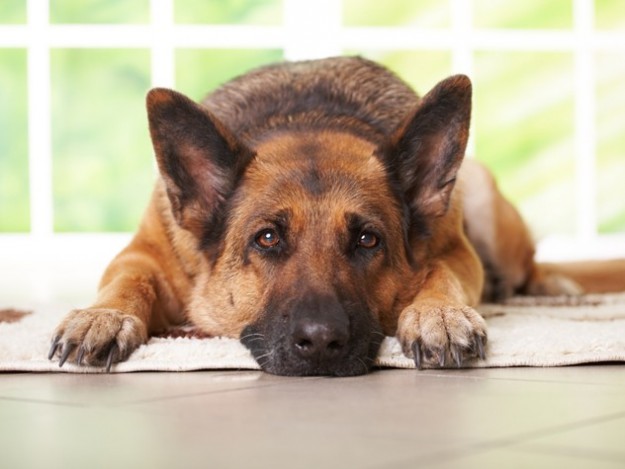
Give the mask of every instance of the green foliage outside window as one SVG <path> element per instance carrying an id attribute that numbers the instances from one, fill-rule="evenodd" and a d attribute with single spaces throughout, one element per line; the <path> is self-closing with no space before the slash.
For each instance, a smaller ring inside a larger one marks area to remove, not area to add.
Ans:
<path id="1" fill-rule="evenodd" d="M 26 22 L 26 0 L 4 0 L 0 2 L 0 23 L 9 24 L 18 24 Z"/>
<path id="2" fill-rule="evenodd" d="M 74 23 L 81 24 L 132 23 L 148 23 L 150 17 L 149 12 L 150 0 L 49 0 L 50 10 L 50 22 L 70 24 Z"/>
<path id="3" fill-rule="evenodd" d="M 53 100 L 52 105 L 54 219 L 54 231 L 124 231 L 133 229 L 144 209 L 155 177 L 152 153 L 147 130 L 144 95 L 150 84 L 150 56 L 147 50 L 75 49 L 59 49 L 52 51 L 51 62 Z"/>
<path id="4" fill-rule="evenodd" d="M 22 49 L 0 49 L 0 107 L 0 232 L 24 232 L 30 229 L 29 191 L 27 149 L 27 115 L 26 70 L 26 51 Z"/>
<path id="5" fill-rule="evenodd" d="M 176 0 L 174 4 L 174 11 L 175 21 L 180 24 L 243 24 L 266 25 L 279 25 L 282 21 L 282 0 L 206 0 L 202 1 L 192 0 Z"/>

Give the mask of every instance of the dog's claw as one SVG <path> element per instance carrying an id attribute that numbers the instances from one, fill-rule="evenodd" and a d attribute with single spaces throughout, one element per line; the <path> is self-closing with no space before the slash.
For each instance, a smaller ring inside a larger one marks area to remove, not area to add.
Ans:
<path id="1" fill-rule="evenodd" d="M 53 340 L 48 355 L 48 359 L 51 360 L 55 355 L 59 347 L 59 343 L 61 339 L 61 335 L 57 335 Z"/>
<path id="2" fill-rule="evenodd" d="M 111 372 L 111 368 L 114 360 L 114 356 L 118 354 L 117 353 L 119 349 L 116 343 L 113 343 L 109 351 L 106 364 L 106 372 L 109 373 Z"/>
<path id="3" fill-rule="evenodd" d="M 454 345 L 452 345 L 450 350 L 453 361 L 454 361 L 457 368 L 461 368 L 462 366 L 463 359 L 462 358 L 462 352 L 460 348 Z"/>
<path id="4" fill-rule="evenodd" d="M 421 369 L 422 365 L 422 358 L 420 345 L 418 341 L 415 341 L 412 346 L 412 347 L 414 358 L 415 365 L 417 369 Z"/>
<path id="5" fill-rule="evenodd" d="M 438 353 L 439 365 L 442 368 L 444 368 L 446 364 L 446 350 L 443 348 L 441 348 Z"/>
<path id="6" fill-rule="evenodd" d="M 68 342 L 69 343 L 65 343 L 62 349 L 62 352 L 59 363 L 59 368 L 61 368 L 67 360 L 69 356 L 76 346 L 75 344 Z"/>
<path id="7" fill-rule="evenodd" d="M 82 366 L 85 353 L 86 353 L 85 348 L 82 346 L 81 346 L 78 351 L 76 362 L 77 365 Z"/>
<path id="8" fill-rule="evenodd" d="M 480 335 L 475 335 L 475 340 L 477 348 L 477 352 L 478 356 L 481 360 L 484 360 L 485 358 L 484 341 L 484 337 Z"/>

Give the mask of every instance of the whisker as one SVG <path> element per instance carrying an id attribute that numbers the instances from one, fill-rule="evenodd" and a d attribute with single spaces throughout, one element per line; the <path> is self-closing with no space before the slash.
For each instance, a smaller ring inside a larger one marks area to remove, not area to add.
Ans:
<path id="1" fill-rule="evenodd" d="M 258 363 L 261 359 L 265 358 L 269 358 L 273 355 L 273 351 L 270 351 L 257 357 L 254 357 Z"/>
<path id="2" fill-rule="evenodd" d="M 245 340 L 249 338 L 256 337 L 261 338 L 265 338 L 265 335 L 261 333 L 251 333 L 241 337 L 240 340 Z"/>
<path id="3" fill-rule="evenodd" d="M 264 341 L 264 337 L 257 337 L 250 339 L 246 338 L 242 338 L 241 340 L 245 340 L 247 342 L 253 342 L 260 341 Z"/>
<path id="4" fill-rule="evenodd" d="M 272 351 L 255 358 L 260 367 L 263 368 L 269 363 L 270 359 L 273 354 L 273 351 Z"/>

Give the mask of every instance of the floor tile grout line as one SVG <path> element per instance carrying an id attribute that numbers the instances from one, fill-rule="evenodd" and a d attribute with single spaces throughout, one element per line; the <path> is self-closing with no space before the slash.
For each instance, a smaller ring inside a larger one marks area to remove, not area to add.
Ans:
<path id="1" fill-rule="evenodd" d="M 459 460 L 464 457 L 485 453 L 497 449 L 508 448 L 546 436 L 562 433 L 569 431 L 625 418 L 625 411 L 620 411 L 615 414 L 611 414 L 598 417 L 588 418 L 577 422 L 552 426 L 541 430 L 531 431 L 509 437 L 496 439 L 487 440 L 483 442 L 471 443 L 467 444 L 466 447 L 443 452 L 436 451 L 429 454 L 420 456 L 418 461 L 411 459 L 396 462 L 400 465 L 411 465 L 416 463 L 430 465 L 440 464 L 455 460 Z"/>
<path id="2" fill-rule="evenodd" d="M 500 377 L 472 376 L 463 376 L 456 373 L 451 374 L 447 374 L 443 372 L 439 372 L 437 373 L 431 373 L 420 375 L 423 376 L 427 376 L 439 378 L 450 379 L 456 378 L 477 381 L 485 381 L 489 380 L 519 382 L 530 383 L 557 384 L 586 385 L 612 387 L 619 386 L 614 384 L 579 381 L 565 381 L 541 379 L 514 378 Z"/>
<path id="3" fill-rule="evenodd" d="M 182 394 L 155 398 L 132 400 L 115 404 L 110 407 L 127 407 L 149 403 L 169 401 L 187 398 L 220 394 L 250 390 L 261 388 L 265 389 L 266 388 L 284 385 L 284 382 L 279 382 L 278 381 L 271 383 L 236 387 L 209 391 L 205 391 L 186 394 Z M 307 377 L 306 380 L 315 380 L 320 379 L 320 377 Z"/>
<path id="4" fill-rule="evenodd" d="M 87 408 L 91 406 L 88 404 L 76 402 L 76 403 L 64 401 L 52 401 L 40 399 L 17 398 L 15 397 L 0 397 L 0 404 L 4 401 L 24 403 L 39 404 L 57 406 L 63 407 L 80 408 Z"/>
<path id="5" fill-rule="evenodd" d="M 571 446 L 561 445 L 531 445 L 531 444 L 519 449 L 523 452 L 564 456 L 588 459 L 589 460 L 599 460 L 609 462 L 613 462 L 622 463 L 625 458 L 625 453 L 608 450 L 598 450 L 590 448 L 579 448 Z"/>
<path id="6" fill-rule="evenodd" d="M 618 412 L 596 417 L 587 418 L 576 422 L 572 422 L 564 424 L 556 425 L 534 431 L 530 431 L 505 438 L 498 439 L 494 439 L 488 442 L 472 444 L 476 448 L 483 448 L 490 449 L 508 447 L 528 442 L 547 436 L 564 433 L 570 431 L 625 418 L 625 411 Z"/>
<path id="7" fill-rule="evenodd" d="M 54 405 L 65 407 L 86 408 L 121 408 L 150 403 L 190 398 L 207 395 L 222 394 L 230 392 L 235 392 L 279 386 L 285 383 L 276 381 L 276 382 L 258 385 L 242 386 L 216 390 L 157 397 L 145 399 L 140 399 L 109 403 L 91 402 L 80 402 L 58 401 L 38 399 L 21 398 L 9 396 L 0 396 L 0 402 L 4 401 Z M 302 379 L 311 380 L 316 380 L 324 378 L 322 377 L 305 377 Z"/>

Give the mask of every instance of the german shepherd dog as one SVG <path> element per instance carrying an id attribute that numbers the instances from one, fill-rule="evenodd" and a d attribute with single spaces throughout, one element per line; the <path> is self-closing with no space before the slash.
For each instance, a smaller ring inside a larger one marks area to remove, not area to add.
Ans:
<path id="1" fill-rule="evenodd" d="M 384 335 L 397 336 L 406 355 L 413 358 L 417 367 L 463 365 L 464 361 L 486 356 L 487 324 L 474 308 L 481 299 L 501 299 L 515 293 L 556 294 L 625 289 L 625 280 L 595 281 L 561 267 L 536 265 L 530 235 L 518 213 L 500 194 L 491 175 L 474 161 L 463 162 L 471 114 L 471 82 L 461 74 L 442 81 L 422 99 L 388 69 L 365 59 L 343 57 L 262 67 L 221 86 L 198 105 L 175 91 L 153 88 L 146 97 L 149 126 L 160 175 L 147 210 L 134 239 L 110 264 L 103 277 L 96 302 L 90 308 L 70 311 L 55 331 L 49 357 L 60 356 L 60 365 L 71 359 L 78 364 L 106 366 L 125 359 L 151 335 L 187 320 L 208 335 L 239 338 L 266 372 L 283 375 L 358 375 L 370 371 Z M 622 263 L 611 267 L 624 270 Z"/>

